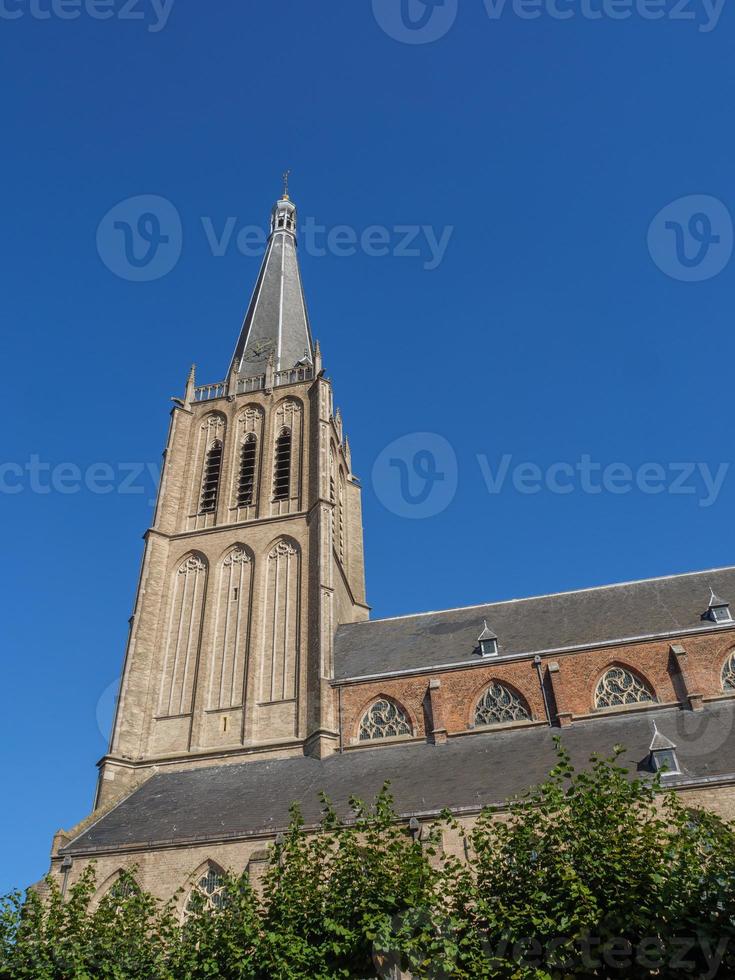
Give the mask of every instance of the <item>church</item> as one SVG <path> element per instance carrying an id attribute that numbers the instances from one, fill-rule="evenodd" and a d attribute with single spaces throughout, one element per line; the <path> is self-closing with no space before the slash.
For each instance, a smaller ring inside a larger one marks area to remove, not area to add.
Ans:
<path id="1" fill-rule="evenodd" d="M 621 744 L 631 772 L 657 772 L 692 803 L 732 818 L 735 812 L 735 567 L 372 621 L 365 590 L 360 484 L 319 345 L 312 336 L 297 255 L 297 210 L 286 191 L 273 208 L 267 249 L 226 378 L 199 385 L 192 370 L 182 399 L 174 399 L 156 508 L 145 545 L 110 745 L 100 763 L 94 811 L 82 823 L 54 837 L 50 870 L 64 893 L 93 860 L 101 896 L 114 887 L 122 869 L 133 869 L 138 885 L 165 901 L 178 894 L 182 913 L 195 890 L 215 906 L 224 871 L 263 873 L 271 842 L 288 827 L 290 803 L 300 802 L 308 828 L 319 823 L 321 791 L 346 815 L 351 794 L 370 801 L 388 780 L 398 813 L 417 834 L 448 806 L 460 822 L 471 822 L 485 805 L 502 803 L 543 778 L 554 763 L 554 736 L 561 734 L 576 766 Z"/>

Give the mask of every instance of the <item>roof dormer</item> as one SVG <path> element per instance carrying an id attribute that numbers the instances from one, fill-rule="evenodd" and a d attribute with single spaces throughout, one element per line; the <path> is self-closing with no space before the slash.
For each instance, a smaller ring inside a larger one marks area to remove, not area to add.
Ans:
<path id="1" fill-rule="evenodd" d="M 733 622 L 732 616 L 729 603 L 715 594 L 711 589 L 711 594 L 708 611 L 708 615 L 711 620 L 718 624 L 728 624 Z"/>

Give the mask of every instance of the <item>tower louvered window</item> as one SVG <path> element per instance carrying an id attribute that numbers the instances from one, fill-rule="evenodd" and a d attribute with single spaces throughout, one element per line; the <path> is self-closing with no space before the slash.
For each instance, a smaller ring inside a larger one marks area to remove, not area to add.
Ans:
<path id="1" fill-rule="evenodd" d="M 238 507 L 253 505 L 255 497 L 255 478 L 257 447 L 257 440 L 255 434 L 249 434 L 243 443 L 241 451 L 240 470 L 237 495 L 237 501 Z"/>
<path id="2" fill-rule="evenodd" d="M 344 480 L 340 472 L 339 483 L 338 510 L 338 553 L 340 561 L 344 562 L 345 538 L 345 517 L 344 513 L 345 501 L 345 493 Z"/>
<path id="3" fill-rule="evenodd" d="M 332 457 L 331 461 L 329 481 L 329 485 L 330 503 L 333 505 L 330 513 L 330 517 L 332 541 L 334 544 L 335 536 L 335 521 L 336 499 L 334 468 L 334 460 Z"/>
<path id="4" fill-rule="evenodd" d="M 200 514 L 214 513 L 216 509 L 222 465 L 222 456 L 223 450 L 222 441 L 216 440 L 206 454 L 203 477 L 200 507 Z"/>
<path id="5" fill-rule="evenodd" d="M 291 460 L 291 448 L 292 442 L 290 429 L 284 428 L 276 441 L 275 452 L 274 477 L 274 500 L 284 500 L 289 498 L 290 494 Z"/>

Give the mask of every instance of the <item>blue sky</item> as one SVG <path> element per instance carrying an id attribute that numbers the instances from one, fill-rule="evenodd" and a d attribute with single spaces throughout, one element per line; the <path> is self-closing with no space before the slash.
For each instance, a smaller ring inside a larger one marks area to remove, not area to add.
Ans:
<path id="1" fill-rule="evenodd" d="M 638 0 L 544 0 L 534 6 L 448 0 L 434 10 L 414 0 L 335 0 L 153 4 L 70 0 L 3 0 L 0 4 L 4 135 L 2 155 L 3 288 L 0 294 L 7 419 L 1 452 L 4 652 L 0 680 L 3 775 L 1 892 L 44 874 L 52 833 L 88 814 L 117 680 L 172 395 L 180 395 L 192 360 L 203 383 L 223 378 L 260 260 L 235 244 L 242 230 L 265 223 L 286 166 L 302 221 L 321 226 L 330 247 L 302 246 L 302 266 L 314 333 L 320 340 L 363 484 L 368 592 L 377 617 L 732 564 L 735 479 L 732 463 L 733 135 L 735 11 L 690 0 L 687 20 Z M 139 281 L 121 247 L 141 195 L 165 198 L 164 224 L 140 226 L 150 239 L 169 235 L 155 279 Z"/>

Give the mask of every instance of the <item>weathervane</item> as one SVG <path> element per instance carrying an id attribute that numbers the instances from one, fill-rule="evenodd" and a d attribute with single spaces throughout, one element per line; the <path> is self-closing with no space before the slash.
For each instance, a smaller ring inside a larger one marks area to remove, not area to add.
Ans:
<path id="1" fill-rule="evenodd" d="M 291 172 L 290 168 L 284 172 L 283 176 L 284 186 L 283 199 L 289 200 L 289 179 Z"/>

